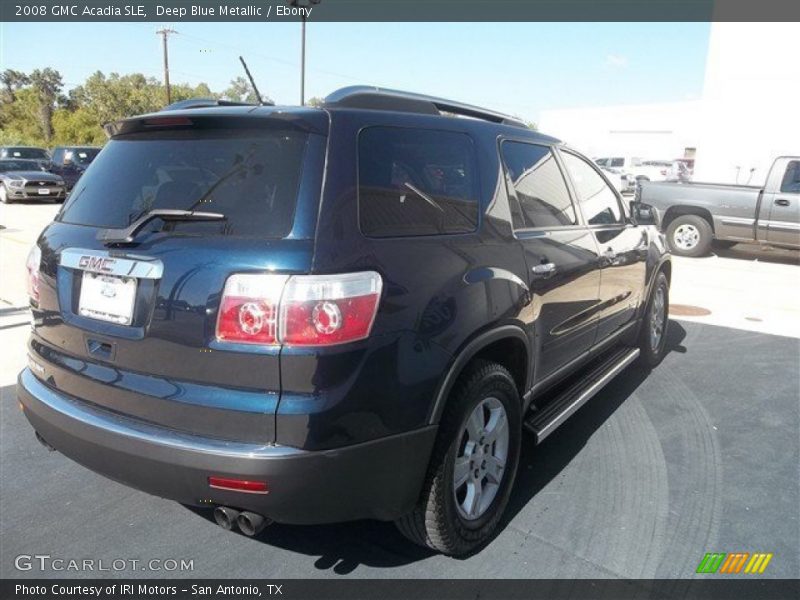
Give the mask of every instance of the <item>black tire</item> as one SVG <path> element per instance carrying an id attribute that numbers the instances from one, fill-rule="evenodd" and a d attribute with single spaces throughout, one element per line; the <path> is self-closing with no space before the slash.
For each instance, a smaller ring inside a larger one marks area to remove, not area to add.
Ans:
<path id="1" fill-rule="evenodd" d="M 659 272 L 656 277 L 643 315 L 638 338 L 638 346 L 640 350 L 639 361 L 640 365 L 648 369 L 657 366 L 662 360 L 666 353 L 667 328 L 669 317 L 669 284 L 667 278 L 663 272 Z M 654 312 L 657 308 L 657 300 L 660 289 L 663 296 L 663 315 L 660 319 L 661 323 L 660 337 L 658 343 L 654 344 L 652 324 L 655 318 Z"/>
<path id="2" fill-rule="evenodd" d="M 708 254 L 713 240 L 713 233 L 710 223 L 704 218 L 697 215 L 687 214 L 689 215 L 681 215 L 672 220 L 667 228 L 666 233 L 667 243 L 672 253 L 679 256 L 694 257 L 704 256 Z M 676 241 L 676 234 L 680 235 L 682 228 L 688 229 L 689 231 L 696 232 L 697 238 L 693 245 L 683 244 Z"/>
<path id="3" fill-rule="evenodd" d="M 515 382 L 509 371 L 499 364 L 477 359 L 463 373 L 450 396 L 439 426 L 439 431 L 419 501 L 413 512 L 396 521 L 396 525 L 402 534 L 415 543 L 452 556 L 464 555 L 476 549 L 491 539 L 507 505 L 513 485 L 519 460 L 521 433 L 521 402 Z M 505 410 L 509 432 L 508 452 L 504 469 L 494 498 L 483 513 L 473 521 L 462 517 L 457 508 L 453 473 L 457 454 L 463 449 L 462 438 L 467 420 L 477 406 L 487 398 L 498 399 Z"/>

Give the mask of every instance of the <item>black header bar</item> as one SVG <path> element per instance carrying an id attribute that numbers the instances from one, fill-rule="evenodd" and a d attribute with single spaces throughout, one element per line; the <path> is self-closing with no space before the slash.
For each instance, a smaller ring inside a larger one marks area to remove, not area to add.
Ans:
<path id="1" fill-rule="evenodd" d="M 0 0 L 0 21 L 7 22 L 96 22 L 116 21 L 139 22 L 257 22 L 299 20 L 305 16 L 309 21 L 324 22 L 364 21 L 451 22 L 507 22 L 540 21 L 606 22 L 619 21 L 637 22 L 678 21 L 800 21 L 800 2 L 793 0 L 366 0 L 300 0 L 304 9 L 292 8 L 285 0 L 94 0 L 82 1 L 60 0 Z"/>
<path id="2" fill-rule="evenodd" d="M 89 598 L 104 600 L 142 600 L 146 599 L 205 600 L 228 598 L 238 600 L 278 598 L 287 600 L 311 598 L 321 600 L 458 600 L 465 599 L 544 600 L 601 599 L 605 600 L 694 599 L 780 600 L 800 598 L 800 580 L 749 578 L 732 576 L 681 580 L 626 580 L 604 579 L 554 580 L 400 580 L 392 579 L 370 580 L 339 579 L 285 580 L 191 580 L 187 579 L 159 580 L 108 579 L 104 580 L 71 579 L 1 580 L 0 597 L 4 600 L 83 600 Z"/>

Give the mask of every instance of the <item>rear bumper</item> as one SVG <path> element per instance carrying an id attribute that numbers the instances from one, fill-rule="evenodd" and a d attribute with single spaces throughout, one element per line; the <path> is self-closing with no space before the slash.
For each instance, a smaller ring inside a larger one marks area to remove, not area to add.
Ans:
<path id="1" fill-rule="evenodd" d="M 326 523 L 366 518 L 392 520 L 410 511 L 418 498 L 436 433 L 435 426 L 342 448 L 322 451 L 308 451 L 287 447 L 234 442 L 190 435 L 119 415 L 57 392 L 36 378 L 28 368 L 19 375 L 17 393 L 28 420 L 47 442 L 69 458 L 105 476 L 152 494 L 197 506 L 223 505 L 255 511 L 278 522 L 298 524 Z M 267 480 L 268 494 L 244 493 L 209 488 L 208 477 L 212 475 L 242 479 Z"/>

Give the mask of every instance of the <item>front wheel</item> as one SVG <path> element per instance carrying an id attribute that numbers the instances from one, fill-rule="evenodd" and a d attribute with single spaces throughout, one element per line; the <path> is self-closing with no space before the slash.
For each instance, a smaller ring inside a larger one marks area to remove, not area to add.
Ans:
<path id="1" fill-rule="evenodd" d="M 670 249 L 675 255 L 691 257 L 707 256 L 713 240 L 713 232 L 711 226 L 707 220 L 697 215 L 688 214 L 679 216 L 672 220 L 667 228 L 666 237 Z"/>
<path id="2" fill-rule="evenodd" d="M 421 496 L 413 512 L 396 521 L 398 529 L 411 541 L 449 555 L 464 555 L 479 547 L 491 538 L 508 503 L 519 459 L 521 432 L 521 403 L 513 377 L 502 365 L 477 359 L 460 379 L 445 409 Z"/>
<path id="3" fill-rule="evenodd" d="M 647 368 L 652 368 L 658 365 L 666 353 L 666 339 L 669 311 L 669 284 L 667 278 L 663 272 L 659 272 L 654 283 L 644 314 L 639 336 L 640 364 Z"/>

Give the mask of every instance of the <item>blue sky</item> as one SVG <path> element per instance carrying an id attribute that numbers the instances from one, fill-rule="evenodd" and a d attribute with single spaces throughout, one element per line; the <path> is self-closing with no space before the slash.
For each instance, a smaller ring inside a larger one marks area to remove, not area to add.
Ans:
<path id="1" fill-rule="evenodd" d="M 361 83 L 392 87 L 453 98 L 536 120 L 542 109 L 687 100 L 701 95 L 710 24 L 698 23 L 310 23 L 307 30 L 307 96 L 322 96 L 339 87 Z M 171 81 L 209 84 L 215 92 L 224 89 L 232 77 L 242 74 L 237 55 L 245 56 L 262 92 L 281 103 L 298 103 L 300 23 L 180 23 L 170 43 Z M 70 88 L 95 71 L 127 73 L 136 71 L 161 78 L 161 46 L 156 23 L 26 23 L 0 24 L 0 67 L 27 71 L 48 66 L 59 70 Z"/>

